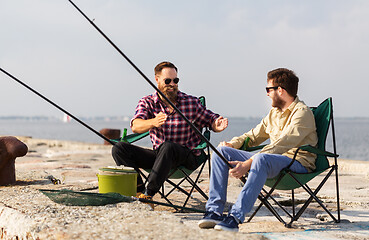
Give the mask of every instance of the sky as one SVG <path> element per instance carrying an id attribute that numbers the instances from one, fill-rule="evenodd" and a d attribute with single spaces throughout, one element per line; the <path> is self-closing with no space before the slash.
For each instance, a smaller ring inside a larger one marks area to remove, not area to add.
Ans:
<path id="1" fill-rule="evenodd" d="M 229 1 L 207 0 L 170 1 L 86 0 L 74 0 L 75 4 L 112 40 L 151 81 L 155 83 L 153 67 L 161 61 L 171 61 L 178 67 L 179 89 L 191 95 L 206 96 L 208 108 L 226 117 L 260 117 L 266 115 L 272 105 L 265 91 L 267 72 L 276 68 L 283 67 L 293 70 L 300 79 L 298 96 L 309 106 L 316 106 L 326 98 L 333 97 L 335 117 L 369 117 L 368 99 L 369 83 L 367 78 L 369 50 L 369 1 L 362 0 L 292 1 Z M 93 27 L 67 0 L 0 0 L 0 67 L 75 116 L 87 117 L 102 116 L 132 116 L 139 99 L 155 91 L 144 79 Z M 63 116 L 62 112 L 4 74 L 0 71 L 0 116 Z"/>

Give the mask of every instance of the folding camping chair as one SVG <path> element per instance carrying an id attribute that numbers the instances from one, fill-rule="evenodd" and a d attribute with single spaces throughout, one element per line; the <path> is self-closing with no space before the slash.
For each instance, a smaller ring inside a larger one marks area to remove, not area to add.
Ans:
<path id="1" fill-rule="evenodd" d="M 170 171 L 166 180 L 172 187 L 170 190 L 166 191 L 165 192 L 164 183 L 159 193 L 169 204 L 173 205 L 168 197 L 175 189 L 183 193 L 187 196 L 184 202 L 183 207 L 185 207 L 188 201 L 195 189 L 207 200 L 208 196 L 204 192 L 197 184 L 205 166 L 206 162 L 208 162 L 209 168 L 209 174 L 210 172 L 210 151 L 209 147 L 205 141 L 201 141 L 201 142 L 195 149 L 201 150 L 201 155 L 197 157 L 198 165 L 196 170 L 192 170 L 188 169 L 183 166 L 179 166 L 179 167 Z M 124 129 L 122 138 L 118 139 L 113 139 L 114 142 L 121 141 L 133 143 L 149 135 L 149 132 L 139 134 L 135 133 L 133 134 L 127 135 L 127 129 Z M 179 185 L 186 181 L 192 186 L 189 192 L 184 189 Z M 203 130 L 203 135 L 210 141 L 210 131 L 206 126 Z M 147 181 L 149 175 L 138 169 L 140 175 Z M 202 104 L 206 107 L 205 98 L 206 97 L 202 96 L 198 98 Z M 195 178 L 191 178 L 190 175 L 198 169 L 199 170 Z M 145 172 L 150 173 L 151 169 L 143 169 Z M 172 182 L 173 178 L 180 181 L 178 183 Z"/>
<path id="2" fill-rule="evenodd" d="M 338 170 L 336 148 L 335 134 L 333 116 L 332 98 L 328 98 L 317 107 L 312 107 L 311 109 L 314 114 L 316 124 L 318 139 L 318 146 L 314 147 L 309 145 L 305 145 L 298 148 L 289 166 L 281 171 L 279 175 L 272 179 L 267 179 L 265 185 L 270 187 L 269 193 L 263 188 L 258 198 L 261 202 L 252 215 L 248 218 L 249 223 L 262 206 L 265 205 L 279 221 L 283 223 L 287 227 L 291 227 L 292 222 L 297 221 L 302 214 L 314 199 L 329 215 L 336 223 L 340 222 L 339 186 L 338 185 Z M 335 172 L 336 189 L 337 199 L 337 218 L 327 209 L 317 195 L 320 190 L 326 182 L 333 172 Z M 289 168 L 295 160 L 296 154 L 301 150 L 308 151 L 317 154 L 316 165 L 316 169 L 313 173 L 301 174 L 292 172 Z M 291 190 L 292 206 L 292 215 L 276 200 L 271 195 L 275 189 L 282 190 Z M 298 188 L 302 187 L 310 196 L 296 214 L 295 209 L 294 189 Z M 314 191 L 307 185 L 308 182 L 325 171 L 328 171 L 324 178 Z M 334 153 L 325 151 L 325 145 L 330 123 L 331 124 L 333 147 Z M 290 219 L 290 223 L 286 223 L 273 207 L 268 199 L 272 200 L 287 214 Z M 247 147 L 248 139 L 247 139 L 241 149 L 251 151 L 263 148 L 263 146 L 260 146 L 252 148 Z M 327 157 L 331 157 L 334 158 L 334 163 L 330 165 Z"/>

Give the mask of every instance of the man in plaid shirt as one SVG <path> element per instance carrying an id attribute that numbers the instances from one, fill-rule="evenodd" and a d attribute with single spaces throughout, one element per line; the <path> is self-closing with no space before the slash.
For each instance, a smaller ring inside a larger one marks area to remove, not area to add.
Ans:
<path id="1" fill-rule="evenodd" d="M 142 168 L 153 169 L 149 175 L 147 187 L 145 188 L 142 178 L 138 175 L 137 184 L 137 197 L 142 198 L 150 199 L 157 193 L 164 182 L 170 170 L 182 165 L 189 169 L 197 169 L 197 163 L 196 157 L 202 153 L 198 150 L 192 150 L 201 142 L 201 138 L 196 134 L 186 122 L 158 92 L 156 92 L 140 99 L 134 116 L 131 122 L 131 128 L 134 133 L 143 133 L 149 131 L 153 149 L 145 149 L 128 143 L 120 142 L 113 147 L 113 157 L 117 165 L 123 165 L 136 168 Z M 177 68 L 171 62 L 161 62 L 155 68 L 155 78 L 159 90 L 196 126 L 200 129 L 206 126 L 210 128 L 215 132 L 223 131 L 228 125 L 228 119 L 214 113 L 201 104 L 198 98 L 179 91 L 178 86 Z"/>

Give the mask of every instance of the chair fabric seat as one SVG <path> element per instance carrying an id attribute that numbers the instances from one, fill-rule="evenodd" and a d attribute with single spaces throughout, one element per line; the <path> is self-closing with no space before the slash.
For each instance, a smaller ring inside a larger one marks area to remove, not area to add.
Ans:
<path id="1" fill-rule="evenodd" d="M 276 177 L 269 179 L 267 179 L 265 185 L 269 187 L 273 187 L 276 182 L 281 175 L 284 175 L 282 179 L 280 181 L 275 188 L 275 189 L 282 190 L 291 190 L 302 187 L 287 173 L 287 171 L 286 170 L 282 170 Z M 291 173 L 297 180 L 303 184 L 303 185 L 307 183 L 315 177 L 319 175 L 323 172 L 327 170 L 328 169 L 324 169 L 324 170 L 317 171 L 310 173 L 297 173 L 291 172 Z"/>

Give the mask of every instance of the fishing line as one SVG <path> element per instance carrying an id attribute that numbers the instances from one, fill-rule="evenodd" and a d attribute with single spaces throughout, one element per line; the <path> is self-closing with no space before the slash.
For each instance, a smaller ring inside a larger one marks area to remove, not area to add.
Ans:
<path id="1" fill-rule="evenodd" d="M 93 132 L 102 138 L 106 141 L 113 145 L 116 144 L 109 139 L 89 126 L 73 115 L 56 104 L 38 92 L 29 86 L 12 75 L 6 71 L 1 68 L 0 67 L 0 71 L 1 71 L 8 76 L 31 91 L 46 101 L 51 104 L 55 107 L 63 112 L 68 115 L 79 123 Z"/>
<path id="2" fill-rule="evenodd" d="M 86 19 L 111 45 L 121 54 L 140 75 L 159 93 L 187 123 L 208 145 L 224 162 L 229 168 L 233 168 L 233 167 L 227 160 L 210 142 L 199 130 L 199 129 L 194 126 L 186 116 L 167 98 L 149 79 L 128 57 L 108 38 L 100 28 L 95 25 L 93 21 L 88 18 L 81 9 L 76 6 L 71 0 L 68 0 Z M 243 177 L 242 176 L 241 181 L 245 183 L 245 178 Z"/>

